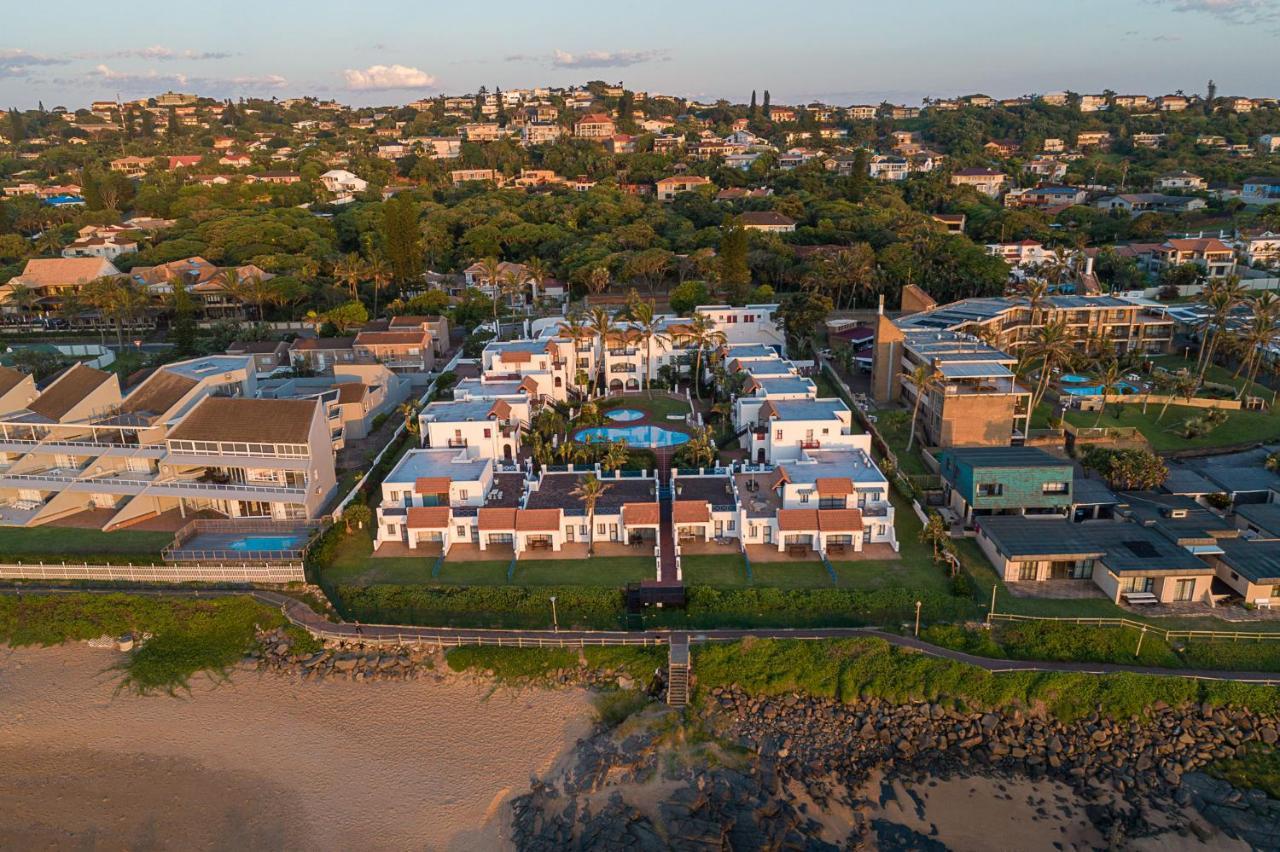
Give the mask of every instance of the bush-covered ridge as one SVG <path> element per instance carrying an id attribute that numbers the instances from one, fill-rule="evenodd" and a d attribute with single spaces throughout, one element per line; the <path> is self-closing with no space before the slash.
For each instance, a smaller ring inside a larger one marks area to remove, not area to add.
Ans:
<path id="1" fill-rule="evenodd" d="M 1280 713 L 1280 689 L 1245 684 L 1132 674 L 1105 675 L 1019 672 L 994 674 L 975 667 L 900 649 L 876 638 L 821 641 L 785 640 L 745 640 L 739 643 L 696 646 L 693 668 L 700 691 L 735 685 L 752 694 L 773 695 L 794 692 L 849 702 L 862 698 L 879 698 L 896 702 L 924 701 L 953 703 L 971 709 L 995 710 L 1014 707 L 1040 710 L 1063 720 L 1078 719 L 1096 710 L 1116 719 L 1141 716 L 1160 702 L 1174 707 L 1189 703 L 1246 707 L 1259 713 Z"/>

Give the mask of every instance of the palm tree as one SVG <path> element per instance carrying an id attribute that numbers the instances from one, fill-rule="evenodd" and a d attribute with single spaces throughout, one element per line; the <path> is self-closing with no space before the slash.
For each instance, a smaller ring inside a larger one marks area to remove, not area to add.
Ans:
<path id="1" fill-rule="evenodd" d="M 513 304 L 514 297 L 518 295 L 523 295 L 525 283 L 514 271 L 508 271 L 499 275 L 496 288 L 508 305 Z"/>
<path id="2" fill-rule="evenodd" d="M 1099 375 L 1100 391 L 1103 401 L 1099 408 L 1098 416 L 1095 421 L 1094 428 L 1097 428 L 1106 409 L 1106 396 L 1118 387 L 1123 371 L 1118 361 L 1112 359 L 1104 368 Z"/>
<path id="3" fill-rule="evenodd" d="M 604 266 L 597 266 L 590 271 L 587 278 L 587 284 L 589 292 L 594 295 L 602 293 L 608 288 L 611 276 L 608 268 Z"/>
<path id="4" fill-rule="evenodd" d="M 1240 385 L 1235 398 L 1240 399 L 1244 394 L 1246 389 L 1252 386 L 1264 354 L 1280 330 L 1275 317 L 1266 313 L 1255 313 L 1249 324 L 1239 335 L 1245 353 L 1241 365 L 1249 364 L 1246 381 Z"/>
<path id="5" fill-rule="evenodd" d="M 1201 383 L 1199 378 L 1188 371 L 1183 371 L 1176 374 L 1172 382 L 1171 392 L 1166 399 L 1157 418 L 1157 423 L 1162 420 L 1174 396 L 1181 396 L 1189 402 Z"/>
<path id="6" fill-rule="evenodd" d="M 609 486 L 601 481 L 593 474 L 587 474 L 579 482 L 571 494 L 583 501 L 587 510 L 589 522 L 588 551 L 588 556 L 592 555 L 595 535 L 594 515 L 597 503 Z"/>
<path id="7" fill-rule="evenodd" d="M 264 306 L 275 301 L 275 288 L 262 276 L 255 273 L 242 276 L 235 267 L 231 267 L 222 272 L 223 285 L 228 292 L 242 302 L 255 308 L 258 322 L 262 322 L 264 318 Z"/>
<path id="8" fill-rule="evenodd" d="M 1226 329 L 1228 319 L 1234 308 L 1245 300 L 1245 291 L 1237 276 L 1230 277 L 1207 283 L 1204 292 L 1204 301 L 1210 312 L 1202 326 L 1203 332 L 1197 366 L 1199 380 L 1203 380 L 1204 375 L 1212 361 L 1220 337 Z"/>
<path id="9" fill-rule="evenodd" d="M 597 365 L 599 370 L 603 370 L 605 359 L 602 354 L 609 348 L 609 339 L 617 332 L 618 328 L 614 315 L 606 308 L 598 306 L 591 309 L 589 320 L 589 324 L 593 332 L 599 341 L 602 355 Z"/>
<path id="10" fill-rule="evenodd" d="M 916 366 L 907 380 L 916 388 L 916 396 L 913 407 L 908 444 L 906 448 L 907 452 L 911 451 L 914 441 L 919 411 L 923 398 L 941 385 L 941 373 L 934 367 L 922 364 Z"/>
<path id="11" fill-rule="evenodd" d="M 390 266 L 380 254 L 374 252 L 369 259 L 365 267 L 365 273 L 373 284 L 373 310 L 372 317 L 376 319 L 378 311 L 378 302 L 380 289 L 389 283 L 394 277 Z"/>
<path id="12" fill-rule="evenodd" d="M 642 377 L 644 388 L 648 387 L 650 375 L 655 372 L 652 368 L 652 346 L 655 341 L 669 345 L 672 337 L 664 329 L 664 322 L 656 316 L 653 302 L 640 302 L 633 307 L 633 321 L 636 326 L 636 333 L 645 341 L 646 353 L 644 369 Z"/>
<path id="13" fill-rule="evenodd" d="M 1035 410 L 1043 399 L 1052 376 L 1053 370 L 1070 360 L 1074 351 L 1071 338 L 1064 320 L 1059 320 L 1039 328 L 1035 337 L 1029 345 L 1032 358 L 1040 361 L 1040 377 L 1031 401 L 1031 411 Z"/>
<path id="14" fill-rule="evenodd" d="M 527 279 L 532 285 L 532 296 L 535 301 L 539 298 L 539 294 L 542 290 L 544 281 L 550 277 L 550 270 L 543 260 L 537 257 L 533 257 L 524 263 L 527 275 Z"/>
<path id="15" fill-rule="evenodd" d="M 682 337 L 694 348 L 695 360 L 692 380 L 695 394 L 700 400 L 701 368 L 704 350 L 719 348 L 727 343 L 726 333 L 717 328 L 715 322 L 705 314 L 695 312 L 691 318 L 685 322 Z"/>
<path id="16" fill-rule="evenodd" d="M 495 257 L 486 257 L 480 261 L 481 271 L 481 277 L 485 285 L 489 288 L 492 295 L 495 335 L 498 331 L 499 301 L 499 278 L 501 274 L 501 261 Z"/>
<path id="17" fill-rule="evenodd" d="M 9 298 L 18 308 L 24 319 L 40 298 L 35 290 L 23 284 L 11 284 Z"/>
<path id="18" fill-rule="evenodd" d="M 417 435 L 420 430 L 420 422 L 417 416 L 419 411 L 417 403 L 411 399 L 398 406 L 397 411 L 402 415 L 404 428 L 407 433 L 411 435 Z"/>
<path id="19" fill-rule="evenodd" d="M 575 392 L 581 393 L 579 377 L 580 373 L 577 369 L 578 356 L 578 348 L 582 341 L 592 337 L 592 331 L 585 321 L 581 313 L 575 310 L 569 313 L 559 327 L 559 333 L 571 340 L 574 351 L 573 360 L 575 371 L 572 380 Z"/>
<path id="20" fill-rule="evenodd" d="M 601 468 L 606 471 L 618 470 L 625 466 L 629 459 L 629 447 L 626 439 L 610 441 L 604 454 L 600 460 Z"/>
<path id="21" fill-rule="evenodd" d="M 358 298 L 358 285 L 366 277 L 366 266 L 359 254 L 353 252 L 347 254 L 334 263 L 333 271 L 335 279 L 347 286 L 353 301 Z"/>

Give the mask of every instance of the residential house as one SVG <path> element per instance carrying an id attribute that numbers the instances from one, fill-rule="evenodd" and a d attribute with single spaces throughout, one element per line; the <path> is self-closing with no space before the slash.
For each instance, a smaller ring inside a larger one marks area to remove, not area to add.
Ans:
<path id="1" fill-rule="evenodd" d="M 954 171 L 950 178 L 950 183 L 955 186 L 969 186 L 982 194 L 993 198 L 999 196 L 1007 180 L 1007 176 L 1000 172 L 985 168 L 967 168 Z"/>
<path id="2" fill-rule="evenodd" d="M 698 188 L 712 185 L 708 178 L 694 175 L 677 175 L 659 179 L 656 183 L 656 199 L 663 202 L 672 202 L 679 193 L 697 190 Z"/>
<path id="3" fill-rule="evenodd" d="M 994 515 L 1050 515 L 1068 517 L 1072 506 L 1073 467 L 1071 461 L 1053 456 L 1041 449 L 1030 447 L 997 446 L 993 447 L 951 447 L 938 456 L 943 484 L 944 499 L 949 508 L 968 526 L 977 518 Z"/>
<path id="4" fill-rule="evenodd" d="M 1087 197 L 1086 191 L 1077 187 L 1049 184 L 1040 184 L 1030 188 L 1012 189 L 1004 196 L 1004 206 L 1011 207 L 1045 209 L 1064 209 L 1070 206 L 1083 204 Z"/>
<path id="5" fill-rule="evenodd" d="M 785 215 L 772 211 L 750 211 L 740 214 L 737 218 L 738 223 L 745 229 L 773 233 L 791 233 L 795 231 L 796 221 Z"/>
<path id="6" fill-rule="evenodd" d="M 1158 271 L 1188 264 L 1195 264 L 1201 268 L 1205 277 L 1212 279 L 1221 279 L 1234 274 L 1236 264 L 1233 249 L 1217 238 L 1197 238 L 1193 239 L 1171 239 L 1162 244 L 1153 255 L 1154 269 Z"/>
<path id="7" fill-rule="evenodd" d="M 1244 181 L 1240 197 L 1247 204 L 1272 204 L 1280 202 L 1280 177 L 1251 177 Z"/>
<path id="8" fill-rule="evenodd" d="M 423 326 L 405 328 L 382 330 L 363 330 L 355 337 L 352 347 L 356 357 L 375 361 L 398 373 L 429 373 L 435 368 L 435 349 L 432 342 L 432 334 Z"/>
<path id="9" fill-rule="evenodd" d="M 500 186 L 505 183 L 505 179 L 501 172 L 495 169 L 467 169 L 451 170 L 450 175 L 453 186 L 457 187 L 467 183 L 488 182 Z"/>
<path id="10" fill-rule="evenodd" d="M 487 504 L 492 494 L 494 504 L 505 501 L 496 493 L 500 482 L 491 459 L 472 457 L 465 449 L 432 448 L 409 450 L 383 480 L 376 522 L 375 551 L 389 543 L 400 543 L 412 550 L 439 549 L 439 555 L 446 555 L 454 544 L 472 542 L 477 510 Z"/>
<path id="11" fill-rule="evenodd" d="M 65 257 L 61 258 L 34 258 L 26 261 L 22 272 L 0 286 L 0 309 L 9 314 L 44 314 L 58 309 L 66 293 L 77 291 L 85 285 L 99 278 L 121 275 L 120 271 L 105 257 Z"/>
<path id="12" fill-rule="evenodd" d="M 616 126 L 613 120 L 609 115 L 601 113 L 591 113 L 585 115 L 574 124 L 574 135 L 579 138 L 602 140 L 608 139 L 616 135 Z"/>
<path id="13" fill-rule="evenodd" d="M 1204 178 L 1184 170 L 1160 176 L 1155 182 L 1154 189 L 1162 191 L 1201 191 L 1207 189 L 1207 182 Z"/>
<path id="14" fill-rule="evenodd" d="M 354 349 L 355 337 L 336 337 L 332 338 L 297 338 L 290 346 L 289 353 L 290 361 L 295 367 L 318 372 L 332 371 L 337 365 L 353 364 L 357 359 Z"/>
<path id="15" fill-rule="evenodd" d="M 1105 210 L 1126 212 L 1131 216 L 1135 217 L 1147 212 L 1185 213 L 1206 208 L 1207 203 L 1203 198 L 1180 195 L 1167 195 L 1156 193 L 1135 193 L 1131 194 L 1111 195 L 1102 197 L 1093 202 L 1095 207 Z"/>
<path id="16" fill-rule="evenodd" d="M 530 415 L 529 400 L 525 395 L 519 394 L 495 399 L 481 399 L 430 402 L 419 415 L 421 441 L 423 446 L 453 449 L 466 449 L 470 456 L 491 459 L 502 459 L 509 463 L 514 461 L 519 452 L 521 444 L 521 429 L 528 426 Z"/>

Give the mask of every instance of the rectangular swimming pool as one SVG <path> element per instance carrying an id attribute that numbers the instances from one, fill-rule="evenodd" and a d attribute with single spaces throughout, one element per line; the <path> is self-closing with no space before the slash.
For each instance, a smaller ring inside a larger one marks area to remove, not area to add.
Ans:
<path id="1" fill-rule="evenodd" d="M 261 552 L 299 550 L 305 541 L 305 536 L 293 535 L 258 535 L 256 536 L 246 536 L 231 542 L 229 546 L 232 550 Z"/>

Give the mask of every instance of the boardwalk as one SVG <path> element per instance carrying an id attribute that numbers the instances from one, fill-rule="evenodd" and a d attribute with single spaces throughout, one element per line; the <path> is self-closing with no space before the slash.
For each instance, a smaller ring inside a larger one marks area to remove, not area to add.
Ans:
<path id="1" fill-rule="evenodd" d="M 967 664 L 992 672 L 1069 672 L 1101 675 L 1127 673 L 1280 686 L 1280 673 L 1181 669 L 1096 663 L 1052 662 L 1013 660 L 979 657 L 873 628 L 794 628 L 724 629 L 673 633 L 669 631 L 526 630 L 474 629 L 329 622 L 301 601 L 278 593 L 256 589 L 195 590 L 164 588 L 73 588 L 22 586 L 21 594 L 125 593 L 161 597 L 209 597 L 248 595 L 269 606 L 279 607 L 290 621 L 322 639 L 353 643 L 450 646 L 489 645 L 508 647 L 565 647 L 643 645 L 669 645 L 673 636 L 687 635 L 688 643 L 729 642 L 751 637 L 797 640 L 818 640 L 872 637 L 938 658 Z M 0 588 L 0 594 L 13 595 L 19 591 L 12 587 Z"/>

